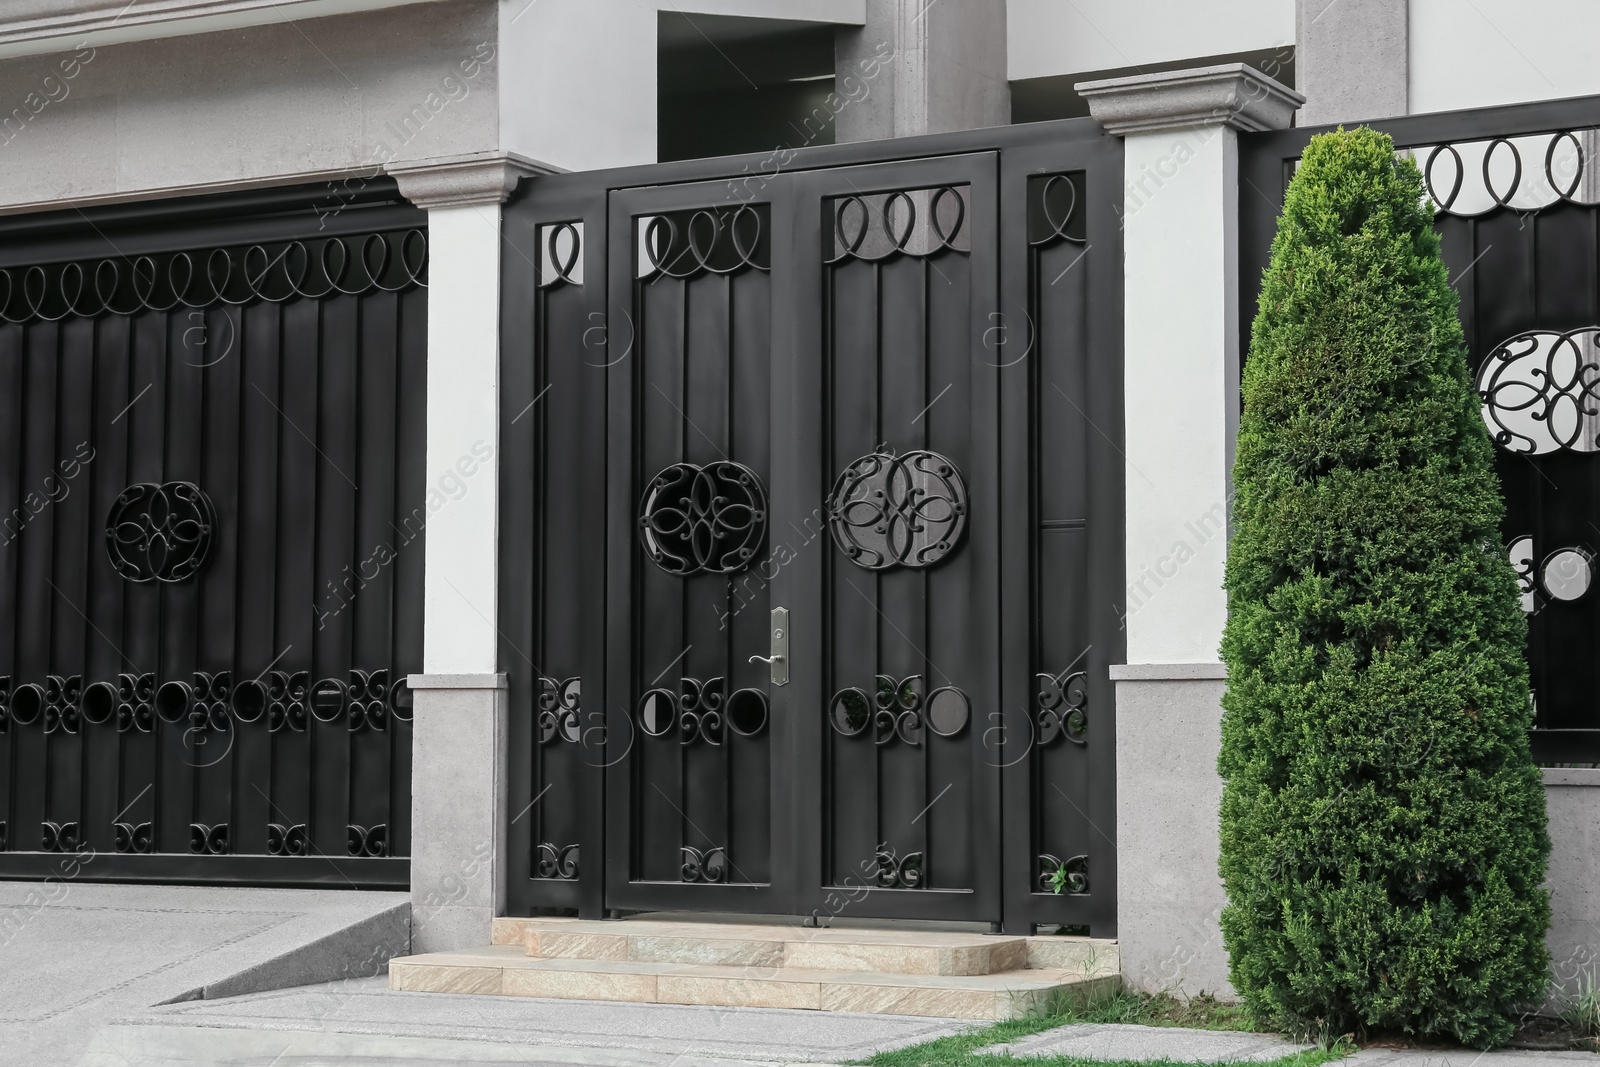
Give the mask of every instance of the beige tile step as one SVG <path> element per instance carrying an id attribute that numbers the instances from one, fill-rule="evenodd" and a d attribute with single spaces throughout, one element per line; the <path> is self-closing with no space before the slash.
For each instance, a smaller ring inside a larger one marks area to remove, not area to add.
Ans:
<path id="1" fill-rule="evenodd" d="M 908 929 L 840 928 L 809 929 L 793 925 L 636 920 L 600 921 L 559 918 L 501 918 L 494 921 L 492 940 L 495 945 L 524 945 L 529 956 L 550 959 L 595 960 L 868 972 L 891 974 L 962 976 L 993 974 L 1021 970 L 1029 964 L 1027 938 Z"/>
<path id="2" fill-rule="evenodd" d="M 1121 985 L 1115 973 L 1068 980 L 1039 970 L 963 976 L 893 974 L 792 967 L 707 965 L 629 960 L 532 958 L 516 946 L 500 945 L 482 949 L 398 958 L 389 961 L 390 988 L 401 991 L 480 994 L 650 1003 L 803 1009 L 950 1018 L 1008 1019 L 1045 1007 L 1058 992 L 1079 999 L 1108 995 Z"/>

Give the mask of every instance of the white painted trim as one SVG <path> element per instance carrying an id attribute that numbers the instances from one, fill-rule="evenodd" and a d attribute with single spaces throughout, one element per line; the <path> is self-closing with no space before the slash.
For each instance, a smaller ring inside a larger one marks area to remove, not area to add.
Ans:
<path id="1" fill-rule="evenodd" d="M 498 666 L 497 612 L 498 462 L 498 354 L 500 311 L 501 210 L 498 202 L 433 208 L 429 212 L 429 252 L 425 559 L 423 674 L 492 674 Z"/>
<path id="2" fill-rule="evenodd" d="M 75 10 L 25 18 L 0 19 L 0 59 L 70 50 L 85 44 L 94 47 L 304 20 L 408 5 L 438 0 L 143 0 L 137 4 L 126 0 L 106 0 L 100 3 L 71 5 Z"/>
<path id="3" fill-rule="evenodd" d="M 1141 663 L 1137 664 L 1114 664 L 1109 666 L 1109 677 L 1113 682 L 1132 681 L 1226 680 L 1227 675 L 1226 666 L 1221 663 Z"/>

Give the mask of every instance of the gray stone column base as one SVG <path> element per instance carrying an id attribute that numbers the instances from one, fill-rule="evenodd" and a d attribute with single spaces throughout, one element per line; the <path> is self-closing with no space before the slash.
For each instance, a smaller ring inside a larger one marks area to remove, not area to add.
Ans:
<path id="1" fill-rule="evenodd" d="M 1112 665 L 1109 672 L 1116 685 L 1117 774 L 1118 938 L 1123 978 L 1127 987 L 1141 991 L 1233 996 L 1219 922 L 1225 899 L 1218 871 L 1221 780 L 1217 772 L 1222 696 L 1227 682 L 1221 663 Z"/>
<path id="2" fill-rule="evenodd" d="M 492 920 L 504 910 L 507 843 L 507 721 L 506 683 L 504 674 L 411 675 L 408 682 L 414 693 L 411 892 L 413 950 L 414 954 L 490 945 Z"/>

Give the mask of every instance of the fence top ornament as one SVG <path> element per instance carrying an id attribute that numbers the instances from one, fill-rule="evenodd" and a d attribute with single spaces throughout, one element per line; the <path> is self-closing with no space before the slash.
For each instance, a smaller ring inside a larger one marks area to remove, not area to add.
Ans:
<path id="1" fill-rule="evenodd" d="M 1220 125 L 1247 132 L 1289 128 L 1294 112 L 1305 103 L 1305 97 L 1244 63 L 1232 63 L 1077 83 L 1074 88 L 1088 101 L 1092 115 L 1111 134 L 1122 136 L 1174 129 Z"/>

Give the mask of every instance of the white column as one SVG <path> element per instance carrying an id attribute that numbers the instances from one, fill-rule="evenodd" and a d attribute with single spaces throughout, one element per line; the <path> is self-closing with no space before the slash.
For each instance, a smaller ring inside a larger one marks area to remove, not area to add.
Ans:
<path id="1" fill-rule="evenodd" d="M 1227 963 L 1217 922 L 1224 899 L 1217 873 L 1220 703 L 1226 679 L 1217 651 L 1227 611 L 1223 583 L 1227 546 L 1230 476 L 1239 405 L 1238 131 L 1286 127 L 1302 98 L 1241 63 L 1077 85 L 1108 132 L 1126 137 L 1123 219 L 1125 288 L 1126 665 L 1112 666 L 1117 702 L 1118 941 L 1125 982 L 1137 989 L 1228 992 Z"/>
<path id="2" fill-rule="evenodd" d="M 501 207 L 521 177 L 539 170 L 532 162 L 503 154 L 485 153 L 390 168 L 403 196 L 429 211 L 429 269 L 423 674 L 410 676 L 414 700 L 411 879 L 413 952 L 489 945 L 491 920 L 504 908 L 506 839 L 506 716 L 504 675 L 497 672 L 497 533 Z"/>

